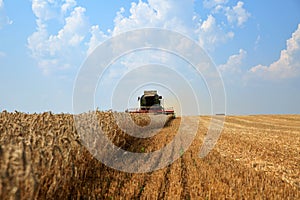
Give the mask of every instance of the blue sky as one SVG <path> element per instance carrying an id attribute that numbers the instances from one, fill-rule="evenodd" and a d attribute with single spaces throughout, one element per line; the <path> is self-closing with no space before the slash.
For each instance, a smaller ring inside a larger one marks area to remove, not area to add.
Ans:
<path id="1" fill-rule="evenodd" d="M 0 0 L 0 110 L 31 112 L 41 112 L 50 110 L 57 113 L 64 112 L 72 112 L 72 97 L 74 84 L 78 71 L 87 57 L 97 45 L 123 32 L 146 27 L 163 28 L 181 33 L 196 41 L 208 54 L 220 72 L 224 81 L 227 99 L 225 111 L 229 114 L 271 114 L 300 113 L 300 4 L 298 0 L 231 1 L 227 0 L 183 1 L 170 0 L 162 1 L 157 0 L 139 1 L 125 0 L 107 1 L 59 0 L 34 0 L 30 1 Z M 103 109 L 109 109 L 110 101 L 107 95 L 113 89 L 107 84 L 105 92 L 97 92 L 95 97 L 97 106 Z M 196 92 L 199 96 L 200 114 L 209 113 L 208 92 L 202 91 L 202 87 L 195 86 Z M 192 70 L 186 76 L 193 80 L 197 79 Z M 120 79 L 124 72 L 116 70 L 117 75 Z M 196 80 L 190 85 L 201 84 L 201 80 Z M 182 104 L 189 104 L 189 100 L 180 100 Z M 134 60 L 138 55 L 133 56 L 129 60 Z M 107 83 L 115 79 L 106 79 Z"/>

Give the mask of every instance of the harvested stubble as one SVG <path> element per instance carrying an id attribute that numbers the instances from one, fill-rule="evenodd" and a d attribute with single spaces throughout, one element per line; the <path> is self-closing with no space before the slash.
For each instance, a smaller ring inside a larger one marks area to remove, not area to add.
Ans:
<path id="1" fill-rule="evenodd" d="M 82 143 L 75 126 L 73 116 L 69 114 L 53 114 L 49 112 L 41 114 L 9 113 L 3 111 L 0 115 L 0 199 L 64 199 L 68 198 L 75 199 L 148 199 L 281 199 L 300 199 L 300 193 L 299 177 L 300 173 L 300 122 L 300 116 L 261 116 L 227 117 L 223 133 L 216 147 L 203 160 L 197 156 L 209 123 L 209 117 L 201 117 L 200 126 L 196 137 L 188 151 L 172 164 L 165 168 L 151 173 L 137 174 L 124 173 L 107 167 L 94 158 Z M 148 152 L 157 150 L 171 141 L 179 127 L 180 118 L 174 119 L 156 135 L 151 138 L 138 139 L 124 133 L 113 120 L 116 115 L 125 119 L 119 123 L 126 123 L 126 117 L 122 113 L 102 112 L 96 112 L 99 121 L 99 125 L 114 144 L 126 150 L 134 152 Z M 133 121 L 142 126 L 148 126 L 150 118 L 145 115 L 132 115 Z M 93 126 L 93 122 L 87 117 L 85 122 Z M 126 127 L 132 131 L 140 131 L 134 127 Z M 156 128 L 161 125 L 151 127 Z"/>

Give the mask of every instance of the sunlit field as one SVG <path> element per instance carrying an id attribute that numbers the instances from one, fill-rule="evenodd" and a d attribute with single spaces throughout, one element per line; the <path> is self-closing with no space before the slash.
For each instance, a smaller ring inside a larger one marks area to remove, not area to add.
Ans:
<path id="1" fill-rule="evenodd" d="M 200 116 L 200 122 L 198 132 L 192 144 L 186 152 L 172 164 L 162 169 L 147 173 L 125 173 L 108 167 L 96 160 L 83 144 L 75 128 L 73 116 L 69 114 L 53 114 L 49 112 L 40 114 L 11 113 L 3 111 L 0 115 L 0 199 L 90 199 L 226 199 L 300 199 L 300 115 L 278 115 L 226 116 L 223 131 L 214 149 L 204 158 L 199 158 L 199 151 L 210 122 L 210 116 Z M 112 142 L 117 146 L 127 151 L 143 153 L 158 150 L 170 142 L 175 135 L 180 123 L 180 118 L 171 119 L 156 135 L 150 138 L 142 139 L 135 138 L 124 133 L 114 121 L 113 112 L 103 112 L 98 111 L 97 115 L 101 128 Z M 134 121 L 141 126 L 146 126 L 149 122 L 149 117 L 131 114 Z M 162 162 L 158 156 L 156 164 Z M 91 123 L 87 119 L 86 123 Z M 109 152 L 105 152 L 108 157 Z"/>

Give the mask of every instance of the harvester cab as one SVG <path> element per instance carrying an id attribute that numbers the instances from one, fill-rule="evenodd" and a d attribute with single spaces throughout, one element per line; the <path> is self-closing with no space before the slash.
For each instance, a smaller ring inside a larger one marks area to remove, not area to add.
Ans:
<path id="1" fill-rule="evenodd" d="M 158 111 L 163 109 L 162 105 L 161 107 L 161 102 L 162 96 L 159 96 L 155 90 L 150 90 L 152 91 L 144 91 L 144 96 L 143 94 L 140 98 L 139 96 L 138 99 L 140 102 L 140 109 L 143 110 L 149 111 L 150 110 L 154 110 Z"/>

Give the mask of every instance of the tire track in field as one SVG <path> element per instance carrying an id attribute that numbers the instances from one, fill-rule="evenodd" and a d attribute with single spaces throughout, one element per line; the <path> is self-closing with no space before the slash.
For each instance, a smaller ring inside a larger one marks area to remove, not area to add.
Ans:
<path id="1" fill-rule="evenodd" d="M 126 193 L 126 196 L 122 196 L 125 198 L 138 199 L 145 197 L 146 198 L 165 198 L 161 195 L 164 195 L 169 186 L 169 181 L 168 179 L 170 171 L 170 166 L 166 167 L 166 168 L 153 172 L 146 173 L 142 174 L 132 174 L 130 180 L 126 183 L 124 185 L 121 189 L 121 193 Z M 148 153 L 148 150 L 158 149 L 165 145 L 175 133 L 173 128 L 176 128 L 178 123 L 180 123 L 180 119 L 175 119 L 174 122 L 170 122 L 169 126 L 164 128 L 161 132 L 157 134 L 156 138 L 152 140 L 146 140 L 138 144 L 139 146 L 142 145 Z M 153 157 L 152 160 L 145 160 L 145 162 L 152 166 L 147 167 L 155 168 L 161 164 L 165 160 L 164 156 L 169 154 L 164 155 L 162 151 L 156 158 L 157 161 L 153 163 Z M 174 157 L 173 156 L 173 149 L 170 153 L 170 158 Z M 126 189 L 131 186 L 130 190 Z M 155 195 L 154 191 L 158 191 Z"/>
<path id="2" fill-rule="evenodd" d="M 275 121 L 273 121 L 273 119 L 268 120 L 266 119 L 262 119 L 262 117 L 258 116 L 241 116 L 237 117 L 230 116 L 226 117 L 226 119 L 225 123 L 228 127 L 233 128 L 240 128 L 251 127 L 251 129 L 262 130 L 281 130 L 288 129 L 296 131 L 299 130 L 300 126 L 300 124 L 298 123 L 292 123 L 289 125 L 288 125 L 285 123 L 279 123 Z"/>
<path id="3" fill-rule="evenodd" d="M 300 130 L 292 132 L 286 128 L 282 128 L 280 132 L 268 131 L 261 129 L 257 129 L 257 131 L 241 131 L 232 129 L 225 125 L 224 132 L 216 148 L 222 155 L 228 156 L 244 165 L 274 176 L 283 181 L 292 185 L 297 185 L 299 174 L 299 167 L 298 163 L 300 162 L 299 153 L 299 138 Z M 241 129 L 246 130 L 252 128 L 249 123 L 247 126 L 241 127 Z"/>
<path id="4" fill-rule="evenodd" d="M 194 163 L 197 169 L 203 169 L 206 171 L 198 170 L 199 182 L 204 188 L 204 195 L 200 194 L 202 198 L 209 198 L 214 197 L 213 199 L 217 197 L 221 199 L 224 198 L 232 198 L 239 199 L 247 197 L 250 198 L 256 198 L 255 193 L 256 192 L 258 196 L 273 196 L 266 192 L 262 191 L 261 188 L 265 188 L 266 191 L 271 191 L 275 194 L 273 198 L 280 196 L 283 197 L 292 197 L 288 195 L 291 195 L 299 199 L 299 191 L 289 187 L 286 187 L 286 183 L 283 183 L 280 177 L 274 177 L 265 173 L 264 171 L 257 171 L 251 166 L 240 165 L 241 163 L 232 157 L 228 157 L 217 152 L 222 143 L 228 145 L 229 149 L 233 151 L 233 148 L 240 148 L 243 153 L 245 145 L 235 140 L 244 134 L 226 134 L 226 129 L 230 130 L 225 124 L 225 133 L 223 133 L 215 149 L 212 150 L 209 155 L 202 160 L 196 159 Z M 242 142 L 247 142 L 253 149 L 253 145 L 257 145 L 257 153 L 262 148 L 255 141 L 249 140 L 245 140 Z M 201 180 L 204 176 L 206 180 L 214 181 L 213 188 L 209 188 L 210 183 L 201 184 Z M 204 123 L 207 128 L 209 123 L 209 118 L 204 118 Z M 240 184 L 246 185 L 245 192 L 243 188 L 239 188 Z M 266 151 L 271 150 L 269 147 L 262 152 L 268 155 Z M 257 191 L 253 190 L 254 189 L 248 186 L 253 184 Z M 218 190 L 219 188 L 220 194 L 215 193 L 214 190 Z M 198 132 L 206 133 L 206 129 Z M 277 188 L 285 188 L 279 192 Z M 272 138 L 271 134 L 264 137 Z M 229 180 L 227 174 L 231 174 Z M 194 148 L 194 143 L 190 148 Z M 201 190 L 201 186 L 197 188 Z M 198 145 L 201 145 L 198 140 Z M 213 176 L 214 173 L 218 176 Z M 195 156 L 195 153 L 191 154 Z"/>
<path id="5" fill-rule="evenodd" d="M 166 196 L 166 191 L 169 189 L 170 185 L 170 179 L 169 181 L 171 169 L 175 166 L 171 165 L 170 165 L 162 169 L 151 173 L 153 176 L 152 175 L 145 186 L 145 189 L 141 196 L 142 198 L 151 199 L 155 198 L 156 199 L 164 199 Z M 171 122 L 170 122 L 169 126 L 164 128 L 162 135 L 164 139 L 159 139 L 155 141 L 161 144 L 163 140 L 166 144 L 170 139 L 170 137 L 174 137 L 176 133 L 176 127 L 177 129 L 180 123 L 180 119 L 176 119 Z M 156 164 L 158 167 L 160 163 L 164 161 L 164 159 L 162 159 L 163 154 L 162 152 Z M 174 156 L 174 148 L 175 148 L 174 144 L 173 144 L 169 159 L 172 159 Z"/>
<path id="6" fill-rule="evenodd" d="M 275 117 L 271 115 L 271 116 L 262 115 L 260 116 L 247 116 L 242 119 L 247 119 L 253 121 L 253 123 L 259 123 L 270 126 L 270 127 L 285 128 L 300 128 L 300 117 L 296 118 L 296 115 L 294 118 L 295 120 L 287 115 L 288 116 L 284 115 L 280 118 L 281 117 Z"/>
<path id="7" fill-rule="evenodd" d="M 263 119 L 279 122 L 279 123 L 282 122 L 286 122 L 295 123 L 299 124 L 300 122 L 300 116 L 298 115 L 292 115 L 288 114 L 290 115 L 250 115 L 245 117 L 247 117 Z"/>
<path id="8" fill-rule="evenodd" d="M 273 123 L 285 125 L 300 126 L 300 116 L 296 115 L 258 115 L 260 116 L 255 116 L 255 117 L 256 118 L 263 121 L 273 122 Z M 253 118 L 254 116 L 248 116 L 246 117 Z"/>
<path id="9" fill-rule="evenodd" d="M 186 166 L 185 161 L 182 157 L 175 161 L 172 165 L 167 166 L 165 170 L 160 170 L 159 172 L 155 172 L 152 174 L 159 174 L 164 177 L 159 179 L 161 180 L 159 187 L 153 185 L 152 182 L 155 178 L 150 178 L 149 183 L 145 187 L 144 193 L 142 193 L 142 197 L 148 198 L 152 197 L 158 199 L 167 199 L 170 197 L 177 199 L 184 195 L 184 191 L 188 191 Z M 182 136 L 174 138 L 174 142 L 172 146 L 172 149 L 169 155 L 168 159 L 174 160 L 176 155 L 180 155 L 183 143 L 185 138 Z M 173 138 L 180 123 L 180 120 L 174 120 L 170 127 L 165 127 L 163 136 L 164 135 L 168 136 L 171 131 Z M 149 191 L 154 192 L 153 187 L 158 189 L 158 196 L 153 195 L 147 196 L 149 195 Z M 167 158 L 163 158 L 164 160 Z"/>
<path id="10" fill-rule="evenodd" d="M 192 155 L 192 150 L 193 146 L 195 143 L 195 137 L 193 139 L 193 141 L 189 147 L 186 152 L 182 153 L 181 157 L 180 158 L 181 170 L 180 168 L 181 180 L 181 188 L 182 188 L 181 192 L 180 199 L 191 199 L 191 189 L 194 185 L 194 184 L 198 182 L 197 178 L 196 180 L 194 174 L 191 173 L 192 170 L 193 172 Z M 199 119 L 199 117 L 193 117 L 193 119 L 188 119 L 198 121 Z M 185 135 L 186 136 L 181 136 L 181 140 L 185 140 L 187 136 Z M 196 135 L 194 135 L 197 136 L 197 132 Z M 199 153 L 195 154 L 198 155 L 198 154 Z"/>
<path id="11" fill-rule="evenodd" d="M 185 157 L 181 157 L 181 185 L 182 191 L 180 197 L 180 199 L 190 199 L 189 189 L 188 189 L 189 187 L 188 182 L 188 178 L 187 169 L 188 165 L 186 164 Z"/>

